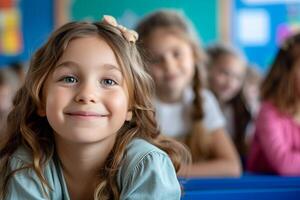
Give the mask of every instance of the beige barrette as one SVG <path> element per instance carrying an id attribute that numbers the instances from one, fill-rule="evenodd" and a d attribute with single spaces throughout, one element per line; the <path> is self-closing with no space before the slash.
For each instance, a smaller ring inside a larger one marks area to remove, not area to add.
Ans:
<path id="1" fill-rule="evenodd" d="M 117 28 L 120 30 L 123 36 L 127 41 L 135 43 L 138 38 L 138 33 L 136 31 L 128 29 L 125 27 L 121 25 L 119 25 L 114 17 L 109 15 L 104 15 L 102 21 L 104 23 L 108 24 Z"/>

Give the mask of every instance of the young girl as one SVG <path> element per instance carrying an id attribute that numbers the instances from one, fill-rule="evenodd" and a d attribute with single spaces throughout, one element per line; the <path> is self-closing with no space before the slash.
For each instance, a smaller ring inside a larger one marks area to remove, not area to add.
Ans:
<path id="1" fill-rule="evenodd" d="M 8 114 L 12 107 L 13 98 L 16 93 L 18 89 L 20 84 L 19 83 L 20 81 L 17 76 L 9 67 L 10 66 L 2 66 L 2 68 L 0 68 L 0 134 L 3 134 L 3 130 L 6 123 L 6 119 Z"/>
<path id="2" fill-rule="evenodd" d="M 224 44 L 215 44 L 206 49 L 209 56 L 208 69 L 208 79 L 210 88 L 217 98 L 226 120 L 226 128 L 231 137 L 243 161 L 246 156 L 249 143 L 247 133 L 247 128 L 252 120 L 251 112 L 242 90 L 247 70 L 246 63 L 241 54 L 231 46 Z"/>
<path id="3" fill-rule="evenodd" d="M 236 152 L 227 134 L 224 129 L 224 120 L 216 101 L 212 94 L 203 88 L 201 81 L 204 77 L 201 64 L 205 58 L 200 48 L 196 37 L 189 24 L 183 16 L 175 11 L 162 10 L 152 13 L 141 21 L 137 28 L 141 38 L 140 43 L 145 49 L 146 53 L 150 56 L 150 72 L 154 79 L 156 86 L 156 95 L 155 104 L 157 111 L 157 118 L 163 134 L 174 137 L 181 141 L 185 142 L 190 149 L 192 154 L 193 164 L 181 168 L 180 175 L 191 176 L 240 176 L 240 163 Z"/>
<path id="4" fill-rule="evenodd" d="M 281 47 L 267 75 L 262 84 L 261 91 L 262 105 L 256 121 L 256 128 L 248 161 L 248 167 L 250 171 L 266 173 L 274 173 L 282 175 L 300 175 L 300 55 L 300 33 L 290 37 L 286 41 Z"/>
<path id="5" fill-rule="evenodd" d="M 102 22 L 72 22 L 65 25 L 53 33 L 48 41 L 33 57 L 24 86 L 18 92 L 14 102 L 14 107 L 8 118 L 8 127 L 5 139 L 1 140 L 0 156 L 1 162 L 1 197 L 7 199 L 73 199 L 180 199 L 180 189 L 175 170 L 179 169 L 180 155 L 185 155 L 182 146 L 170 140 L 160 137 L 154 117 L 154 113 L 151 101 L 152 88 L 150 76 L 144 71 L 143 64 L 135 45 L 137 34 L 133 31 L 127 29 L 120 25 L 111 17 L 105 16 Z"/>
<path id="6" fill-rule="evenodd" d="M 260 106 L 260 86 L 263 79 L 262 73 L 259 70 L 256 65 L 250 64 L 248 64 L 248 65 L 244 82 L 242 92 L 245 98 L 246 104 L 248 105 L 249 109 L 253 116 L 256 116 L 259 110 Z"/>

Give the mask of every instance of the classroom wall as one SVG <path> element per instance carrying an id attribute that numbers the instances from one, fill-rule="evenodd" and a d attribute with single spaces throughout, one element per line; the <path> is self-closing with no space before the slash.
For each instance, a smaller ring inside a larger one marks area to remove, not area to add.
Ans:
<path id="1" fill-rule="evenodd" d="M 187 1 L 183 0 L 151 0 L 151 2 L 143 0 L 79 0 L 20 0 L 18 1 L 6 0 L 2 2 L 17 2 L 20 13 L 20 18 L 21 50 L 12 54 L 4 54 L 1 50 L 0 44 L 0 66 L 18 61 L 28 61 L 34 52 L 40 47 L 57 25 L 61 25 L 69 20 L 100 20 L 104 14 L 109 14 L 115 16 L 121 24 L 134 28 L 138 21 L 145 15 L 159 8 L 166 8 L 177 9 L 185 13 L 192 21 L 204 45 L 217 41 L 231 42 L 241 49 L 251 63 L 257 64 L 259 68 L 263 72 L 267 71 L 277 51 L 280 40 L 293 30 L 300 29 L 300 1 L 296 0 L 213 0 L 205 1 L 191 0 Z M 0 3 L 0 40 L 3 39 L 1 32 L 6 28 L 3 28 L 3 14 Z M 250 18 L 245 20 L 247 13 Z"/>
<path id="2" fill-rule="evenodd" d="M 193 21 L 198 32 L 199 35 L 199 32 L 204 43 L 208 43 L 214 40 L 219 37 L 217 21 L 218 5 L 218 0 L 201 1 L 195 0 L 153 0 L 149 1 L 141 0 L 100 0 L 88 0 L 88 4 L 86 0 L 73 0 L 71 4 L 71 11 L 70 15 L 73 20 L 89 19 L 94 20 L 100 20 L 103 14 L 107 14 L 112 15 L 116 17 L 120 23 L 132 28 L 133 28 L 141 17 L 150 12 L 156 9 L 161 8 L 173 8 L 178 9 L 182 11 Z"/>
<path id="3" fill-rule="evenodd" d="M 232 2 L 231 20 L 231 33 L 230 40 L 238 47 L 242 50 L 250 61 L 258 65 L 262 72 L 266 72 L 272 63 L 280 45 L 285 38 L 297 31 L 300 31 L 300 0 L 235 0 Z"/>

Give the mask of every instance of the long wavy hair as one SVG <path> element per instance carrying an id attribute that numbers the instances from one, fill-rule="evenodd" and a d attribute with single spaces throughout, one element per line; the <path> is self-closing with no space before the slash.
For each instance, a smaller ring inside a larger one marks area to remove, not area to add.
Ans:
<path id="1" fill-rule="evenodd" d="M 91 37 L 99 37 L 105 40 L 115 54 L 128 87 L 130 108 L 133 114 L 132 121 L 124 123 L 122 127 L 118 130 L 116 141 L 113 148 L 105 162 L 104 170 L 99 170 L 99 183 L 96 188 L 94 194 L 94 199 L 119 199 L 120 189 L 117 185 L 116 176 L 119 169 L 126 154 L 126 148 L 129 142 L 136 138 L 142 138 L 155 145 L 167 153 L 173 162 L 176 172 L 180 167 L 181 161 L 189 158 L 188 153 L 181 144 L 165 137 L 160 136 L 155 117 L 154 109 L 152 104 L 153 86 L 153 82 L 150 76 L 144 69 L 145 66 L 134 43 L 129 42 L 123 38 L 122 34 L 119 29 L 101 22 L 70 22 L 57 30 L 52 34 L 47 42 L 36 52 L 32 58 L 25 83 L 17 93 L 13 103 L 13 109 L 10 113 L 7 120 L 7 130 L 0 142 L 0 158 L 1 176 L 3 179 L 0 186 L 1 198 L 6 197 L 8 181 L 15 172 L 24 169 L 31 169 L 36 173 L 42 184 L 45 192 L 47 188 L 51 190 L 43 174 L 43 168 L 47 161 L 50 160 L 55 153 L 55 146 L 53 134 L 53 130 L 45 117 L 40 117 L 37 112 L 42 105 L 42 92 L 45 81 L 55 68 L 57 62 L 61 58 L 69 43 L 76 38 Z M 16 151 L 19 146 L 23 146 L 32 154 L 32 162 L 28 165 L 14 171 L 9 171 L 9 160 L 11 155 Z"/>
<path id="2" fill-rule="evenodd" d="M 288 37 L 280 47 L 268 73 L 262 83 L 261 90 L 261 96 L 262 100 L 266 101 L 270 101 L 282 112 L 289 114 L 293 114 L 297 111 L 298 107 L 299 97 L 299 93 L 296 92 L 298 87 L 296 83 L 296 75 L 295 71 L 299 66 L 295 62 L 299 60 L 300 50 L 300 33 L 298 33 Z"/>
<path id="3" fill-rule="evenodd" d="M 206 82 L 206 74 L 204 64 L 206 61 L 206 56 L 201 46 L 200 41 L 194 28 L 191 22 L 181 13 L 176 10 L 159 10 L 150 14 L 143 19 L 138 25 L 136 29 L 140 36 L 140 40 L 138 42 L 139 46 L 144 49 L 144 54 L 151 55 L 151 53 L 147 50 L 149 45 L 151 42 L 151 35 L 155 30 L 160 29 L 164 29 L 184 40 L 190 45 L 193 51 L 195 63 L 195 71 L 194 76 L 192 82 L 192 86 L 194 94 L 194 99 L 192 105 L 192 113 L 191 113 L 193 122 L 191 130 L 188 130 L 187 136 L 184 138 L 184 142 L 189 148 L 191 152 L 193 161 L 194 162 L 205 159 L 210 158 L 209 141 L 205 133 L 206 131 L 202 123 L 204 115 L 202 104 L 202 98 L 201 91 Z"/>

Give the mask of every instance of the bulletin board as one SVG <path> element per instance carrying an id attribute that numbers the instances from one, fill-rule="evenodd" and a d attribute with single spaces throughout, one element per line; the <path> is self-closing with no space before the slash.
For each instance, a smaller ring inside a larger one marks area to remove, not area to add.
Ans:
<path id="1" fill-rule="evenodd" d="M 237 45 L 245 54 L 249 61 L 258 65 L 262 72 L 266 72 L 271 64 L 278 50 L 278 47 L 285 38 L 294 32 L 300 31 L 300 0 L 232 0 L 231 33 L 231 39 L 235 45 Z"/>
<path id="2" fill-rule="evenodd" d="M 0 66 L 7 65 L 11 63 L 28 61 L 31 56 L 42 44 L 47 38 L 53 29 L 54 25 L 53 10 L 53 0 L 0 0 Z"/>
<path id="3" fill-rule="evenodd" d="M 121 24 L 128 26 L 126 27 L 134 28 L 139 20 L 145 15 L 159 8 L 171 8 L 181 10 L 187 16 L 191 19 L 195 26 L 200 37 L 204 43 L 211 42 L 218 38 L 217 13 L 218 7 L 217 0 L 202 1 L 194 0 L 153 0 L 149 1 L 141 0 L 100 0 L 88 0 L 88 4 L 86 0 L 73 0 L 71 6 L 71 16 L 73 20 L 80 20 L 85 19 L 96 20 L 100 20 L 103 14 L 107 14 L 115 16 Z"/>

